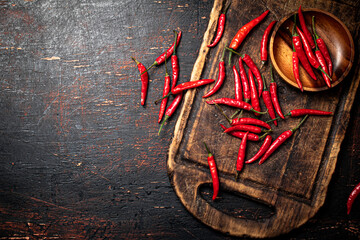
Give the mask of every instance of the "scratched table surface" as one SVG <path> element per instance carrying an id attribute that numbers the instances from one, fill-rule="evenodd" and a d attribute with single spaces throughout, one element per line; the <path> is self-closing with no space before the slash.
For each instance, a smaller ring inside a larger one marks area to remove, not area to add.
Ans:
<path id="1" fill-rule="evenodd" d="M 207 227 L 189 214 L 179 201 L 170 184 L 166 167 L 167 153 L 178 112 L 169 120 L 158 137 L 158 107 L 152 102 L 161 96 L 165 71 L 164 66 L 151 69 L 147 102 L 145 107 L 140 106 L 140 82 L 137 69 L 130 56 L 135 57 L 147 66 L 174 40 L 173 30 L 184 31 L 178 51 L 181 71 L 179 82 L 184 82 L 189 79 L 208 21 L 213 2 L 209 0 L 197 1 L 163 0 L 135 1 L 95 1 L 75 0 L 69 1 L 39 0 L 10 1 L 0 0 L 0 9 L 0 217 L 0 239 L 82 239 L 233 239 Z M 358 90 L 336 167 L 324 205 L 317 214 L 304 225 L 275 239 L 360 239 L 360 199 L 355 202 L 351 215 L 346 215 L 346 203 L 349 193 L 360 180 L 360 104 L 360 94 Z M 266 0 L 261 2 L 271 10 L 272 1 L 296 10 L 300 3 L 304 8 L 315 6 L 311 1 L 279 0 Z M 334 8 L 347 7 L 360 10 L 359 1 L 334 1 L 318 0 L 316 7 L 332 4 Z M 359 28 L 360 16 L 352 24 L 355 47 L 359 46 Z M 352 75 L 358 74 L 358 54 L 356 54 Z M 249 19 L 254 17 L 251 13 L 238 11 Z"/>

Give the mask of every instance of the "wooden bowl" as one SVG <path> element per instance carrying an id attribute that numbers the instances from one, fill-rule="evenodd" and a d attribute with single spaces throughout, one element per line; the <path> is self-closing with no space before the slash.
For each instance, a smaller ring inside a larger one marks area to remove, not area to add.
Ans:
<path id="1" fill-rule="evenodd" d="M 334 87 L 344 80 L 344 79 L 349 72 L 352 66 L 354 58 L 354 45 L 352 37 L 348 29 L 340 20 L 330 13 L 316 9 L 302 9 L 307 26 L 312 34 L 312 16 L 315 16 L 315 25 L 317 34 L 324 39 L 331 56 L 333 64 L 332 87 Z M 293 75 L 292 58 L 292 44 L 291 32 L 294 21 L 293 15 L 296 13 L 293 12 L 281 20 L 275 27 L 270 40 L 269 50 L 270 48 L 270 58 L 275 69 L 281 77 L 281 78 L 294 87 L 299 88 Z M 316 75 L 317 80 L 313 80 L 299 63 L 300 80 L 301 80 L 305 91 L 321 91 L 329 89 L 323 79 L 320 71 L 313 69 Z"/>

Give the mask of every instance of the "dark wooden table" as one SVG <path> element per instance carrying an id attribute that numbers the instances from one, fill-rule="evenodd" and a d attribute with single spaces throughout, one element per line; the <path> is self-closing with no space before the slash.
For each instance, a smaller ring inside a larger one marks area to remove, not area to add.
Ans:
<path id="1" fill-rule="evenodd" d="M 140 82 L 132 56 L 149 66 L 159 54 L 173 42 L 173 29 L 184 31 L 178 52 L 181 66 L 181 83 L 189 79 L 207 24 L 213 1 L 105 1 L 39 1 L 35 0 L 15 1 L 0 1 L 0 171 L 0 239 L 48 239 L 52 238 L 125 239 L 230 239 L 230 237 L 214 231 L 192 217 L 181 204 L 170 185 L 166 167 L 167 152 L 178 113 L 172 117 L 159 136 L 157 119 L 159 107 L 153 104 L 162 91 L 165 69 L 161 66 L 150 71 L 150 83 L 146 107 L 140 106 Z M 353 188 L 360 180 L 360 142 L 360 95 L 358 91 L 325 203 L 318 213 L 303 226 L 277 238 L 278 239 L 360 239 L 360 205 L 357 199 L 350 215 L 346 215 L 346 199 Z M 332 2 L 323 0 L 316 3 L 319 7 L 329 4 L 335 9 L 347 8 L 351 11 L 360 11 L 359 1 L 340 1 Z M 315 7 L 314 3 L 307 1 L 280 1 L 288 8 L 296 9 L 301 2 L 303 7 Z M 353 21 L 353 36 L 357 52 L 359 45 L 359 17 Z M 357 53 L 350 76 L 358 75 L 359 58 Z M 243 15 L 250 20 L 253 16 L 248 11 Z M 273 1 L 262 1 L 264 8 Z"/>

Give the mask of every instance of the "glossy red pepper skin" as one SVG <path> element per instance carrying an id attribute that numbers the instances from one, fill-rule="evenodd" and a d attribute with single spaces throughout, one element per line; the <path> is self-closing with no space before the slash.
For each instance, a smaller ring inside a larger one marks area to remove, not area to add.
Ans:
<path id="1" fill-rule="evenodd" d="M 174 95 L 176 95 L 185 90 L 191 89 L 194 88 L 208 84 L 212 83 L 216 80 L 212 79 L 201 79 L 199 80 L 186 82 L 178 85 L 170 91 Z"/>
<path id="2" fill-rule="evenodd" d="M 143 74 L 141 74 L 141 97 L 140 101 L 141 105 L 145 105 L 147 95 L 149 79 L 148 81 L 148 73 L 146 72 Z M 138 70 L 141 73 L 145 71 L 147 71 L 146 70 L 145 66 L 134 58 L 132 58 L 135 62 L 137 64 Z"/>
<path id="3" fill-rule="evenodd" d="M 233 132 L 229 132 L 228 134 L 235 137 L 242 139 L 244 137 L 245 133 L 246 132 L 235 131 L 231 131 Z M 249 133 L 248 136 L 248 140 L 251 141 L 259 141 L 259 136 L 255 134 L 251 133 Z M 221 123 L 220 125 L 223 129 L 224 130 L 228 129 L 223 125 Z"/>
<path id="4" fill-rule="evenodd" d="M 321 66 L 327 74 L 329 74 L 326 63 L 326 61 L 323 56 L 321 52 L 318 49 L 317 51 L 316 49 L 315 54 Z M 322 72 L 322 75 L 325 82 L 330 89 L 331 86 L 331 81 L 328 77 L 327 75 Z"/>
<path id="5" fill-rule="evenodd" d="M 288 130 L 284 132 L 270 145 L 270 146 L 263 156 L 259 162 L 259 165 L 263 163 L 272 153 L 290 137 L 293 135 L 293 131 L 292 130 Z"/>
<path id="6" fill-rule="evenodd" d="M 213 190 L 213 194 L 212 198 L 213 202 L 216 198 L 219 192 L 219 188 L 220 184 L 218 174 L 216 165 L 215 160 L 213 155 L 208 148 L 205 142 L 204 143 L 204 144 L 208 153 L 207 161 L 208 163 L 212 179 Z"/>
<path id="7" fill-rule="evenodd" d="M 245 69 L 243 63 L 243 61 L 241 57 L 239 57 L 239 71 L 242 87 L 243 92 L 244 96 L 244 101 L 248 102 L 249 100 L 250 102 L 251 94 L 250 88 L 249 84 Z"/>
<path id="8" fill-rule="evenodd" d="M 305 53 L 310 64 L 313 68 L 318 69 L 320 65 L 320 64 L 317 59 L 312 50 L 312 48 L 309 43 L 303 32 L 297 27 L 297 30 L 299 34 L 301 41 L 302 41 Z"/>
<path id="9" fill-rule="evenodd" d="M 256 111 L 261 111 L 259 98 L 255 83 L 253 75 L 251 70 L 249 68 L 248 74 L 249 78 L 249 82 L 251 94 L 251 104 Z M 253 113 L 257 116 L 259 116 L 259 114 L 257 113 Z"/>
<path id="10" fill-rule="evenodd" d="M 277 85 L 275 81 L 274 80 L 272 70 L 272 66 L 271 68 L 271 78 L 270 87 L 269 85 L 271 99 L 275 110 L 278 115 L 283 119 L 285 119 L 285 118 L 282 112 L 278 98 L 277 91 Z"/>
<path id="11" fill-rule="evenodd" d="M 271 144 L 272 139 L 271 135 L 267 135 L 266 138 L 265 138 L 263 143 L 257 153 L 251 158 L 244 162 L 247 164 L 255 162 L 257 160 L 267 151 Z"/>
<path id="12" fill-rule="evenodd" d="M 313 109 L 296 109 L 292 110 L 286 115 L 290 115 L 292 117 L 296 117 L 308 115 L 316 115 L 323 116 L 330 115 L 333 113 L 331 112 L 325 111 Z"/>
<path id="13" fill-rule="evenodd" d="M 153 64 L 158 65 L 159 65 L 165 62 L 165 56 L 167 56 L 166 59 L 167 59 L 173 54 L 174 48 L 174 42 L 171 47 L 167 49 L 167 51 L 162 54 L 157 58 Z M 178 45 L 182 35 L 182 33 L 183 32 L 179 31 L 177 36 L 177 40 L 176 45 Z"/>
<path id="14" fill-rule="evenodd" d="M 249 55 L 245 54 L 244 54 L 242 58 L 243 60 L 250 69 L 251 71 L 255 76 L 257 80 L 258 88 L 258 96 L 260 99 L 263 89 L 263 82 L 261 74 L 259 70 L 254 62 Z"/>
<path id="15" fill-rule="evenodd" d="M 160 107 L 158 122 L 159 123 L 160 123 L 165 113 L 167 103 L 168 99 L 167 97 L 163 99 L 162 99 Z M 170 91 L 170 76 L 166 75 L 165 77 L 165 81 L 163 91 L 163 97 L 167 95 Z"/>
<path id="16" fill-rule="evenodd" d="M 220 62 L 219 61 L 219 66 L 218 79 L 216 83 L 211 90 L 202 97 L 205 98 L 206 98 L 211 96 L 218 91 L 223 84 L 226 76 L 226 72 L 224 60 L 225 48 L 224 48 Z"/>
<path id="17" fill-rule="evenodd" d="M 265 122 L 261 120 L 253 118 L 234 118 L 231 123 L 232 126 L 243 124 L 244 125 L 250 124 L 255 125 L 261 126 L 268 129 L 271 129 L 271 126 Z"/>
<path id="18" fill-rule="evenodd" d="M 273 27 L 277 21 L 272 21 L 265 30 L 262 38 L 261 43 L 260 50 L 261 60 L 263 63 L 263 64 L 267 61 L 268 57 L 268 42 L 270 33 Z"/>
<path id="19" fill-rule="evenodd" d="M 262 96 L 264 103 L 268 111 L 270 118 L 273 119 L 276 117 L 274 108 L 272 102 L 270 94 L 270 92 L 267 88 L 267 86 L 264 78 L 263 77 L 264 85 L 264 90 Z M 277 126 L 277 120 L 273 121 L 274 125 Z"/>
<path id="20" fill-rule="evenodd" d="M 308 74 L 315 80 L 316 80 L 316 77 L 306 56 L 302 46 L 301 40 L 299 35 L 294 35 L 292 38 L 293 43 L 298 57 L 302 65 Z"/>
<path id="21" fill-rule="evenodd" d="M 328 70 L 329 74 L 329 76 L 332 76 L 333 70 L 333 66 L 331 58 L 329 52 L 323 39 L 319 38 L 315 40 L 319 48 L 327 63 Z"/>
<path id="22" fill-rule="evenodd" d="M 244 165 L 246 152 L 246 148 L 249 131 L 248 133 L 247 131 L 242 139 L 239 147 L 237 160 L 236 165 L 236 169 L 238 173 L 242 170 Z"/>
<path id="23" fill-rule="evenodd" d="M 224 133 L 226 133 L 234 131 L 242 131 L 256 133 L 258 134 L 262 132 L 261 128 L 256 126 L 248 125 L 236 125 L 231 127 L 230 127 L 225 130 Z"/>
<path id="24" fill-rule="evenodd" d="M 301 28 L 303 32 L 311 47 L 311 48 L 315 48 L 315 44 L 313 39 L 312 36 L 312 35 L 306 26 L 306 23 L 301 9 L 301 5 L 298 10 L 298 14 Z"/>
<path id="25" fill-rule="evenodd" d="M 170 118 L 172 116 L 180 104 L 183 96 L 183 92 L 179 92 L 181 93 L 177 94 L 170 105 L 166 110 L 164 119 L 159 129 L 158 134 L 159 135 L 163 126 L 169 117 Z"/>
<path id="26" fill-rule="evenodd" d="M 235 99 L 241 101 L 243 100 L 242 93 L 242 89 L 240 76 L 238 71 L 237 70 L 235 64 L 232 68 L 234 76 L 234 84 L 235 88 L 234 86 L 235 94 Z"/>
<path id="27" fill-rule="evenodd" d="M 237 108 L 242 109 L 249 111 L 257 112 L 250 104 L 243 101 L 241 101 L 229 98 L 220 98 L 218 99 L 213 100 L 209 101 L 206 101 L 206 103 L 211 104 L 221 104 Z M 260 113 L 263 114 L 265 113 Z"/>
<path id="28" fill-rule="evenodd" d="M 292 60 L 293 67 L 293 71 L 294 77 L 300 90 L 301 90 L 302 93 L 303 91 L 303 87 L 302 83 L 300 79 L 299 70 L 299 61 L 296 51 L 293 51 Z"/>
<path id="29" fill-rule="evenodd" d="M 360 183 L 358 183 L 355 187 L 350 194 L 348 198 L 347 205 L 347 214 L 350 214 L 352 206 L 355 200 L 360 193 Z"/>
<path id="30" fill-rule="evenodd" d="M 172 55 L 171 58 L 172 74 L 173 79 L 172 84 L 171 90 L 172 89 L 175 87 L 179 77 L 179 68 L 178 59 L 177 55 Z"/>

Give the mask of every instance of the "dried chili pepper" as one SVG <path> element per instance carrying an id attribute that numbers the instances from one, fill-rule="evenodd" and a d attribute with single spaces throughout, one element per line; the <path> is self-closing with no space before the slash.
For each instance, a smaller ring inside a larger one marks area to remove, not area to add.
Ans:
<path id="1" fill-rule="evenodd" d="M 265 64 L 268 58 L 268 42 L 270 33 L 273 27 L 277 21 L 272 21 L 265 30 L 261 41 L 260 52 L 262 64 L 263 65 Z"/>
<path id="2" fill-rule="evenodd" d="M 208 155 L 207 159 L 211 175 L 212 178 L 213 192 L 212 200 L 214 201 L 216 198 L 218 194 L 219 190 L 219 179 L 216 165 L 215 160 L 213 155 L 208 148 L 205 142 L 204 143 L 205 147 L 207 151 Z"/>
<path id="3" fill-rule="evenodd" d="M 229 132 L 228 134 L 235 137 L 242 139 L 244 137 L 245 133 L 246 132 L 236 131 L 231 131 L 233 132 Z M 248 140 L 251 141 L 258 141 L 262 138 L 257 135 L 252 133 L 249 133 L 248 136 Z M 227 129 L 224 125 L 220 124 L 221 127 L 225 130 Z"/>
<path id="4" fill-rule="evenodd" d="M 237 70 L 235 64 L 232 69 L 233 70 L 234 78 L 234 85 L 235 95 L 235 99 L 241 101 L 243 100 L 242 96 L 242 92 L 241 81 L 239 73 Z"/>
<path id="5" fill-rule="evenodd" d="M 219 17 L 218 21 L 217 32 L 214 40 L 213 43 L 209 44 L 208 47 L 215 47 L 218 43 L 222 37 L 225 27 L 226 17 L 226 13 L 231 3 L 230 1 L 229 3 L 225 8 L 225 9 Z"/>
<path id="6" fill-rule="evenodd" d="M 229 98 L 221 98 L 213 100 L 210 101 L 206 101 L 206 103 L 211 104 L 221 104 L 225 105 L 242 109 L 256 113 L 262 114 L 266 114 L 266 112 L 259 112 L 254 109 L 251 104 L 247 103 L 246 102 L 233 99 Z"/>
<path id="7" fill-rule="evenodd" d="M 317 45 L 325 59 L 327 64 L 329 76 L 332 76 L 333 70 L 333 65 L 329 52 L 323 39 L 318 36 L 316 32 L 315 23 L 315 16 L 312 16 L 312 22 L 313 30 Z"/>
<path id="8" fill-rule="evenodd" d="M 167 70 L 166 61 L 166 56 L 165 59 L 165 67 L 166 71 L 164 84 L 163 93 L 163 97 L 168 95 L 168 94 L 170 91 L 170 77 Z M 160 123 L 165 113 L 167 103 L 168 99 L 168 97 L 164 97 L 161 102 L 159 114 L 158 123 Z"/>
<path id="9" fill-rule="evenodd" d="M 149 84 L 148 75 L 147 73 L 141 75 L 141 105 L 144 105 L 146 100 L 148 88 L 148 82 Z M 139 72 L 141 73 L 145 70 L 146 70 L 145 66 L 134 58 L 133 56 L 132 58 L 135 62 L 137 65 Z"/>
<path id="10" fill-rule="evenodd" d="M 301 92 L 303 92 L 303 88 L 302 83 L 300 79 L 299 70 L 299 61 L 297 53 L 295 50 L 293 43 L 292 44 L 293 53 L 292 57 L 293 71 L 294 77 Z"/>
<path id="11" fill-rule="evenodd" d="M 251 69 L 249 69 L 248 74 L 249 78 L 249 82 L 251 93 L 251 104 L 255 110 L 259 112 L 261 111 L 259 98 L 256 87 L 253 75 Z M 259 114 L 255 112 L 255 115 L 258 116 L 259 116 Z"/>
<path id="12" fill-rule="evenodd" d="M 258 134 L 262 132 L 262 129 L 259 127 L 251 125 L 245 125 L 239 124 L 228 128 L 223 132 L 226 133 L 234 131 L 242 131 L 256 133 Z"/>
<path id="13" fill-rule="evenodd" d="M 355 187 L 350 194 L 348 198 L 347 205 L 347 214 L 350 214 L 352 206 L 356 198 L 360 193 L 360 183 L 358 183 Z"/>
<path id="14" fill-rule="evenodd" d="M 259 165 L 263 163 L 273 152 L 289 138 L 293 135 L 293 134 L 303 123 L 307 118 L 308 116 L 307 114 L 296 127 L 292 129 L 288 130 L 284 132 L 272 143 L 259 162 Z"/>
<path id="15" fill-rule="evenodd" d="M 233 49 L 235 51 L 241 44 L 251 30 L 259 23 L 264 19 L 269 12 L 269 10 L 267 10 L 258 17 L 252 20 L 239 29 L 238 31 L 232 40 L 229 46 L 229 48 Z M 232 55 L 230 52 L 229 57 L 229 65 L 231 60 Z"/>
<path id="16" fill-rule="evenodd" d="M 179 77 L 179 67 L 178 58 L 176 54 L 176 45 L 174 45 L 174 49 L 173 53 L 171 57 L 172 75 L 173 79 L 172 81 L 172 85 L 171 89 L 173 89 L 175 87 Z M 178 33 L 174 30 L 175 37 L 175 41 L 173 42 L 177 42 Z"/>
<path id="17" fill-rule="evenodd" d="M 271 126 L 265 122 L 261 120 L 253 118 L 236 118 L 232 120 L 231 125 L 233 126 L 243 124 L 249 124 L 261 126 L 268 129 L 271 129 Z"/>
<path id="18" fill-rule="evenodd" d="M 154 62 L 151 66 L 141 73 L 142 74 L 146 72 L 152 68 L 152 67 L 160 65 L 165 62 L 165 56 L 167 56 L 166 58 L 170 57 L 173 54 L 175 42 L 174 42 L 171 47 L 167 49 L 167 51 L 161 54 Z M 177 36 L 177 40 L 176 45 L 178 45 L 181 38 L 182 33 L 180 30 Z"/>
<path id="19" fill-rule="evenodd" d="M 169 107 L 167 109 L 165 113 L 165 116 L 163 121 L 159 129 L 158 134 L 159 136 L 161 131 L 161 130 L 164 124 L 167 120 L 167 119 L 171 117 L 176 110 L 177 108 L 180 104 L 183 96 L 183 92 L 180 92 L 180 93 L 176 95 Z"/>
<path id="20" fill-rule="evenodd" d="M 270 72 L 271 80 L 269 88 L 270 88 L 270 94 L 273 105 L 275 110 L 279 116 L 283 119 L 285 118 L 282 112 L 278 98 L 277 93 L 277 85 L 274 79 L 273 74 L 272 65 L 270 65 Z"/>
<path id="21" fill-rule="evenodd" d="M 222 55 L 222 56 L 219 63 L 219 68 L 218 79 L 213 88 L 202 97 L 205 98 L 206 98 L 211 96 L 219 90 L 223 83 L 225 79 L 226 73 L 225 65 L 224 60 L 225 49 L 224 48 Z"/>
<path id="22" fill-rule="evenodd" d="M 301 28 L 306 37 L 306 38 L 308 41 L 311 47 L 312 48 L 316 47 L 315 46 L 312 36 L 310 32 L 307 28 L 303 14 L 301 8 L 301 4 L 298 10 L 299 19 Z"/>
<path id="23" fill-rule="evenodd" d="M 251 158 L 244 162 L 247 164 L 255 162 L 258 159 L 267 151 L 271 144 L 272 139 L 271 135 L 267 135 L 266 138 L 265 138 L 263 143 L 256 154 Z"/>
<path id="24" fill-rule="evenodd" d="M 243 168 L 245 160 L 246 150 L 247 141 L 249 132 L 246 132 L 244 136 L 241 141 L 238 152 L 238 155 L 236 165 L 236 169 L 237 173 L 236 178 L 237 180 L 240 173 Z"/>
<path id="25" fill-rule="evenodd" d="M 295 27 L 296 27 L 296 13 L 294 16 L 294 23 L 292 33 L 292 42 L 297 53 L 299 59 L 302 65 L 308 74 L 315 80 L 316 80 L 316 77 L 307 58 L 305 53 L 303 49 L 303 47 L 300 36 L 298 34 Z"/>
<path id="26" fill-rule="evenodd" d="M 276 117 L 275 114 L 274 108 L 271 99 L 270 92 L 267 88 L 266 81 L 265 83 L 265 78 L 263 77 L 264 84 L 264 88 L 262 97 L 264 101 L 266 107 L 268 111 L 270 118 L 273 119 Z M 277 126 L 277 121 L 274 121 L 274 125 Z"/>

